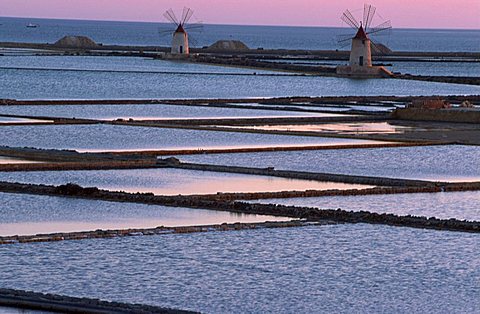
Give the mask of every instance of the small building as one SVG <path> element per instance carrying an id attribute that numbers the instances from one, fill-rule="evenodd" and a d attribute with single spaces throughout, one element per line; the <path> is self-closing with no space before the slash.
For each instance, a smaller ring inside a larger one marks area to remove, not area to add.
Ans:
<path id="1" fill-rule="evenodd" d="M 391 77 L 394 74 L 382 66 L 372 66 L 371 42 L 361 24 L 356 34 L 352 39 L 350 57 L 348 66 L 338 66 L 336 71 L 338 75 L 355 78 Z"/>
<path id="2" fill-rule="evenodd" d="M 184 28 L 182 24 L 179 24 L 173 35 L 172 41 L 171 54 L 182 55 L 187 55 L 190 53 L 189 46 L 188 35 Z"/>

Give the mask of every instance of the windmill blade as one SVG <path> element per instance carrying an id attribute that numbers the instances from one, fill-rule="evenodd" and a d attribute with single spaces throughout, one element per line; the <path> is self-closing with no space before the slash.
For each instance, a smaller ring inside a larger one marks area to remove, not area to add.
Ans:
<path id="1" fill-rule="evenodd" d="M 365 4 L 364 6 L 363 21 L 365 30 L 369 27 L 372 21 L 376 11 L 376 8 L 371 5 Z"/>
<path id="2" fill-rule="evenodd" d="M 345 42 L 349 43 L 352 39 L 355 36 L 351 34 L 341 34 L 336 36 L 336 42 L 339 44 L 345 43 Z"/>
<path id="3" fill-rule="evenodd" d="M 189 36 L 189 42 L 191 47 L 197 47 L 199 46 L 198 42 L 199 43 L 196 37 L 193 37 Z"/>
<path id="4" fill-rule="evenodd" d="M 177 26 L 180 25 L 180 24 L 175 14 L 172 9 L 169 9 L 163 14 L 166 19 L 172 23 L 173 23 Z"/>
<path id="5" fill-rule="evenodd" d="M 344 41 L 346 42 L 339 43 L 339 48 L 342 49 L 350 46 L 350 42 L 348 41 Z"/>
<path id="6" fill-rule="evenodd" d="M 184 7 L 182 15 L 181 24 L 183 25 L 187 24 L 193 15 L 193 13 L 194 13 L 192 9 L 185 7 Z"/>
<path id="7" fill-rule="evenodd" d="M 159 28 L 158 33 L 160 37 L 172 36 L 173 32 L 174 34 L 175 29 L 165 29 Z"/>
<path id="8" fill-rule="evenodd" d="M 201 33 L 203 31 L 204 27 L 205 26 L 201 23 L 200 22 L 193 24 L 189 24 L 183 27 L 189 33 Z"/>
<path id="9" fill-rule="evenodd" d="M 368 34 L 374 34 L 379 35 L 379 33 L 392 29 L 391 21 L 389 20 L 377 26 L 370 29 L 367 33 Z"/>
<path id="10" fill-rule="evenodd" d="M 355 29 L 357 29 L 360 27 L 360 23 L 359 23 L 348 9 L 346 10 L 345 10 L 341 17 L 342 20 L 350 26 Z"/>

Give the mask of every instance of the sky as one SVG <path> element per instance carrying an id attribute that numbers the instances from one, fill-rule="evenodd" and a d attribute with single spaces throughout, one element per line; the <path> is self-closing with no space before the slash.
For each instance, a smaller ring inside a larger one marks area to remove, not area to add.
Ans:
<path id="1" fill-rule="evenodd" d="M 297 26 L 343 26 L 339 17 L 346 8 L 360 15 L 364 1 L 353 0 L 174 0 L 0 0 L 0 16 L 50 18 L 101 20 L 163 22 L 163 12 L 172 7 L 176 12 L 180 12 L 184 6 L 190 7 L 195 10 L 196 19 L 208 24 L 280 25 Z M 377 6 L 377 11 L 385 19 L 390 19 L 395 28 L 441 28 L 480 29 L 480 0 L 372 0 L 367 3 Z"/>

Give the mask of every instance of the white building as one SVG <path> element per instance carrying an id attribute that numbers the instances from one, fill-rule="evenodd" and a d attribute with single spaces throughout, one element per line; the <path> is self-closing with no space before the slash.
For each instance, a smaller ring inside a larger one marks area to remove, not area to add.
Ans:
<path id="1" fill-rule="evenodd" d="M 361 25 L 352 41 L 351 50 L 349 64 L 353 67 L 357 66 L 362 67 L 372 67 L 371 44 L 370 40 Z"/>
<path id="2" fill-rule="evenodd" d="M 177 28 L 173 35 L 171 53 L 174 54 L 179 54 L 188 55 L 189 53 L 189 48 L 188 35 L 181 24 L 177 27 Z"/>
<path id="3" fill-rule="evenodd" d="M 393 74 L 383 66 L 372 66 L 371 42 L 362 26 L 360 26 L 356 34 L 352 39 L 350 57 L 348 66 L 338 66 L 336 70 L 338 75 L 356 78 L 385 77 L 391 77 Z"/>

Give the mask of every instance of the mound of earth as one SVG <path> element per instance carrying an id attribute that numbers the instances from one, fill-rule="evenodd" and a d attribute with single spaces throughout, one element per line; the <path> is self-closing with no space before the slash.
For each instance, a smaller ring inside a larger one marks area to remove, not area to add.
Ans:
<path id="1" fill-rule="evenodd" d="M 385 54 L 393 53 L 393 52 L 390 48 L 383 44 L 379 43 L 375 43 L 375 45 L 372 45 L 372 49 L 374 53 Z"/>
<path id="2" fill-rule="evenodd" d="M 249 50 L 249 47 L 242 42 L 237 40 L 219 40 L 208 48 L 210 50 L 217 50 L 232 51 L 245 50 Z"/>
<path id="3" fill-rule="evenodd" d="M 94 48 L 98 46 L 93 40 L 88 37 L 84 36 L 66 36 L 55 42 L 55 44 L 54 45 L 59 47 L 78 48 Z"/>

